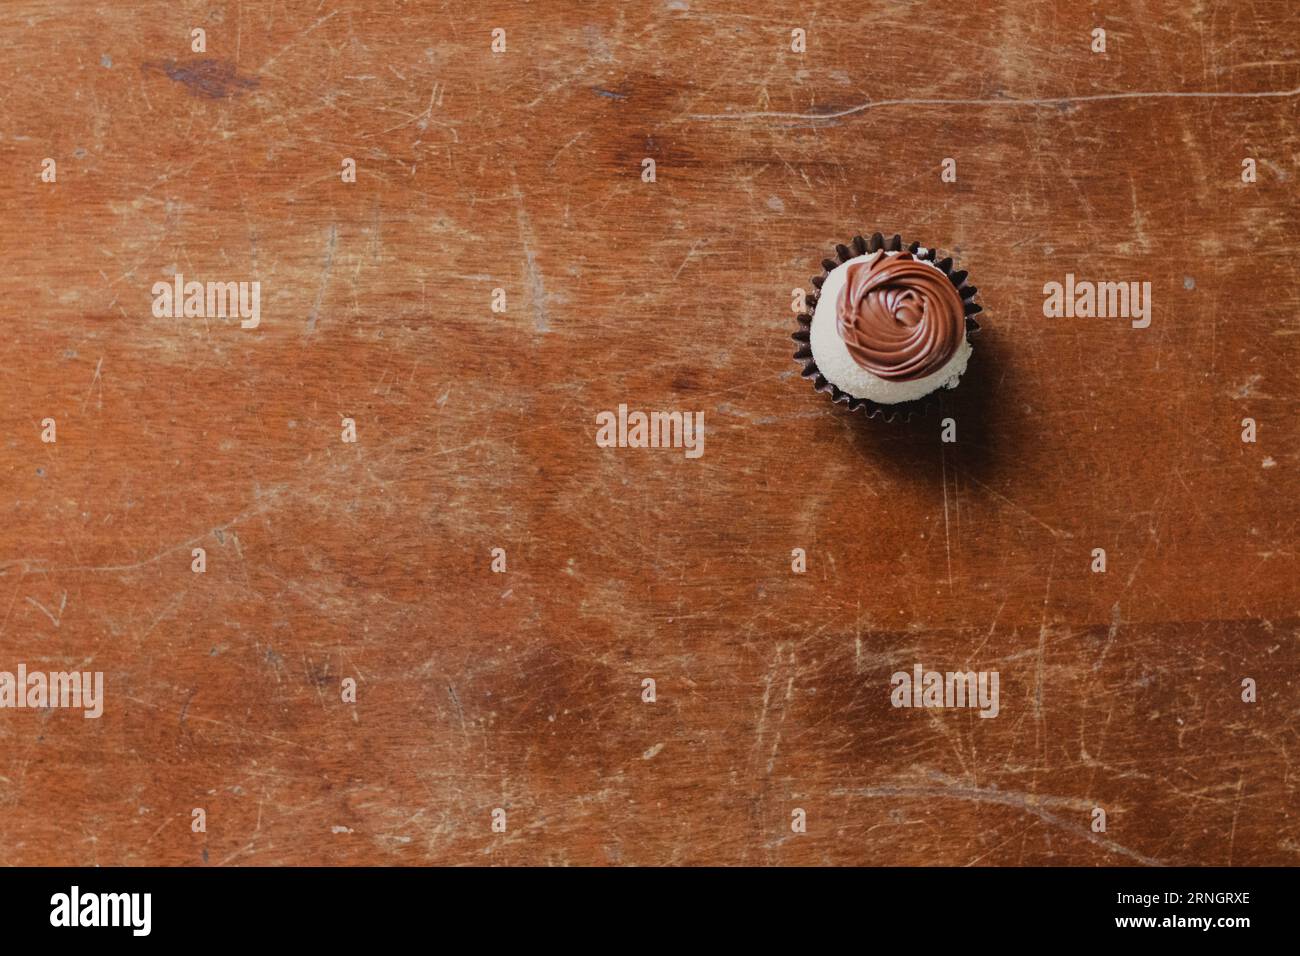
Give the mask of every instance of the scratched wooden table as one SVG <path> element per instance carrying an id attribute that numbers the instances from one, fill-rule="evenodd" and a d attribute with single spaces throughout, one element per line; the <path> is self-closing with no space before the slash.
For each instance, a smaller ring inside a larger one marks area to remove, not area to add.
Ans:
<path id="1" fill-rule="evenodd" d="M 1128 4 L 1094 15 L 1078 4 L 685 3 L 143 3 L 98 10 L 67 0 L 17 0 L 0 8 L 7 81 L 0 105 L 4 328 L 0 669 L 103 671 L 103 717 L 61 709 L 0 709 L 0 860 L 28 864 L 1294 864 L 1300 861 L 1297 785 L 1297 440 L 1300 10 L 1287 1 Z M 812 391 L 791 359 L 792 299 L 836 243 L 878 229 L 942 247 L 970 272 L 986 310 L 970 374 L 929 418 L 891 427 L 846 414 Z M 890 676 L 915 666 L 1000 672 L 1000 714 L 891 707 Z M 1152 321 L 1043 317 L 1043 284 L 1066 276 L 1152 282 Z M 704 412 L 706 451 L 596 447 L 596 415 L 618 408 Z M 153 316 L 153 283 L 186 279 L 261 282 L 261 323 Z M 957 422 L 957 442 L 939 442 L 941 416 Z"/>

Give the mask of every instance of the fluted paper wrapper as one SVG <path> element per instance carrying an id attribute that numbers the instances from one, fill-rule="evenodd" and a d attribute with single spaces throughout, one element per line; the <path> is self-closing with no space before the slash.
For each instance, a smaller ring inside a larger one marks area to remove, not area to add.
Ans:
<path id="1" fill-rule="evenodd" d="M 953 271 L 953 261 L 950 257 L 938 258 L 939 254 L 933 247 L 922 251 L 919 241 L 905 246 L 899 234 L 887 239 L 878 231 L 866 240 L 859 234 L 848 244 L 836 244 L 836 257 L 822 260 L 823 273 L 811 279 L 815 292 L 806 297 L 806 311 L 797 316 L 798 330 L 791 336 L 797 345 L 794 358 L 802 367 L 801 376 L 812 381 L 815 390 L 827 394 L 833 403 L 845 405 L 850 411 L 860 411 L 870 418 L 878 418 L 886 422 L 905 421 L 926 413 L 930 408 L 939 389 L 919 399 L 893 404 L 883 404 L 851 395 L 828 381 L 819 370 L 813 357 L 810 342 L 812 320 L 823 284 L 831 271 L 853 258 L 881 250 L 896 252 L 906 251 L 937 266 L 948 278 L 957 290 L 962 302 L 967 338 L 979 332 L 980 326 L 973 316 L 983 310 L 974 300 L 978 288 L 968 284 L 966 270 Z"/>

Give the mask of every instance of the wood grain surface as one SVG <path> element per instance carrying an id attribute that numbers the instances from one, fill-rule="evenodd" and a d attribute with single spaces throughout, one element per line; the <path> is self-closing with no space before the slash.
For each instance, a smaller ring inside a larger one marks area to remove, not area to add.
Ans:
<path id="1" fill-rule="evenodd" d="M 1297 493 L 1300 11 L 1292 1 L 1123 3 L 411 2 L 215 0 L 93 5 L 67 0 L 9 0 L 0 9 L 5 84 L 0 103 L 4 358 L 0 389 L 0 669 L 103 671 L 106 709 L 98 721 L 64 709 L 0 709 L 0 862 L 31 864 L 1296 864 L 1299 860 Z M 814 392 L 792 359 L 793 299 L 837 243 L 878 230 L 942 248 L 970 273 L 986 311 L 969 374 L 929 417 L 890 425 L 845 413 Z M 890 674 L 915 666 L 1000 672 L 1000 714 L 892 708 Z M 187 279 L 261 282 L 261 323 L 153 316 L 151 287 L 180 271 Z M 1152 283 L 1153 321 L 1043 317 L 1043 284 L 1066 277 Z M 596 415 L 617 408 L 705 413 L 705 452 L 596 447 Z M 957 442 L 940 442 L 940 418 L 956 420 Z"/>

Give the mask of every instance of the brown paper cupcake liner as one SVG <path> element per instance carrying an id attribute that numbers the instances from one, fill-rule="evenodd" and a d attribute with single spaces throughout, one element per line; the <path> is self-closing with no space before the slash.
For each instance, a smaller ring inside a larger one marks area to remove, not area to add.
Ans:
<path id="1" fill-rule="evenodd" d="M 828 381 L 820 372 L 813 357 L 810 342 L 812 318 L 819 298 L 821 288 L 830 272 L 852 258 L 881 250 L 896 252 L 906 251 L 937 266 L 948 278 L 957 290 L 963 304 L 967 338 L 980 331 L 980 324 L 972 317 L 983 309 L 974 299 L 978 288 L 966 283 L 968 273 L 964 270 L 954 271 L 952 257 L 937 259 L 938 252 L 929 247 L 922 254 L 919 241 L 905 246 L 897 233 L 887 240 L 878 231 L 866 240 L 860 235 L 854 237 L 850 244 L 836 244 L 836 257 L 822 260 L 823 273 L 811 279 L 815 291 L 805 298 L 806 311 L 797 316 L 798 330 L 791 335 L 797 346 L 793 358 L 802 366 L 801 377 L 812 380 L 814 391 L 828 394 L 833 403 L 845 405 L 850 411 L 861 411 L 869 418 L 879 418 L 886 422 L 907 421 L 914 417 L 926 414 L 932 406 L 939 389 L 919 399 L 888 405 L 853 396 Z"/>

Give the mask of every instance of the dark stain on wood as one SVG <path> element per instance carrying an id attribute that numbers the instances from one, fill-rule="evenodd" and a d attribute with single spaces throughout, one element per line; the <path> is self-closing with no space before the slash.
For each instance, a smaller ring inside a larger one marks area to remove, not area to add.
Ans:
<path id="1" fill-rule="evenodd" d="M 142 64 L 141 71 L 159 73 L 182 85 L 194 96 L 211 99 L 224 99 L 258 87 L 258 78 L 239 75 L 234 64 L 230 61 L 213 58 L 205 58 L 182 63 L 172 60 L 147 62 Z"/>

